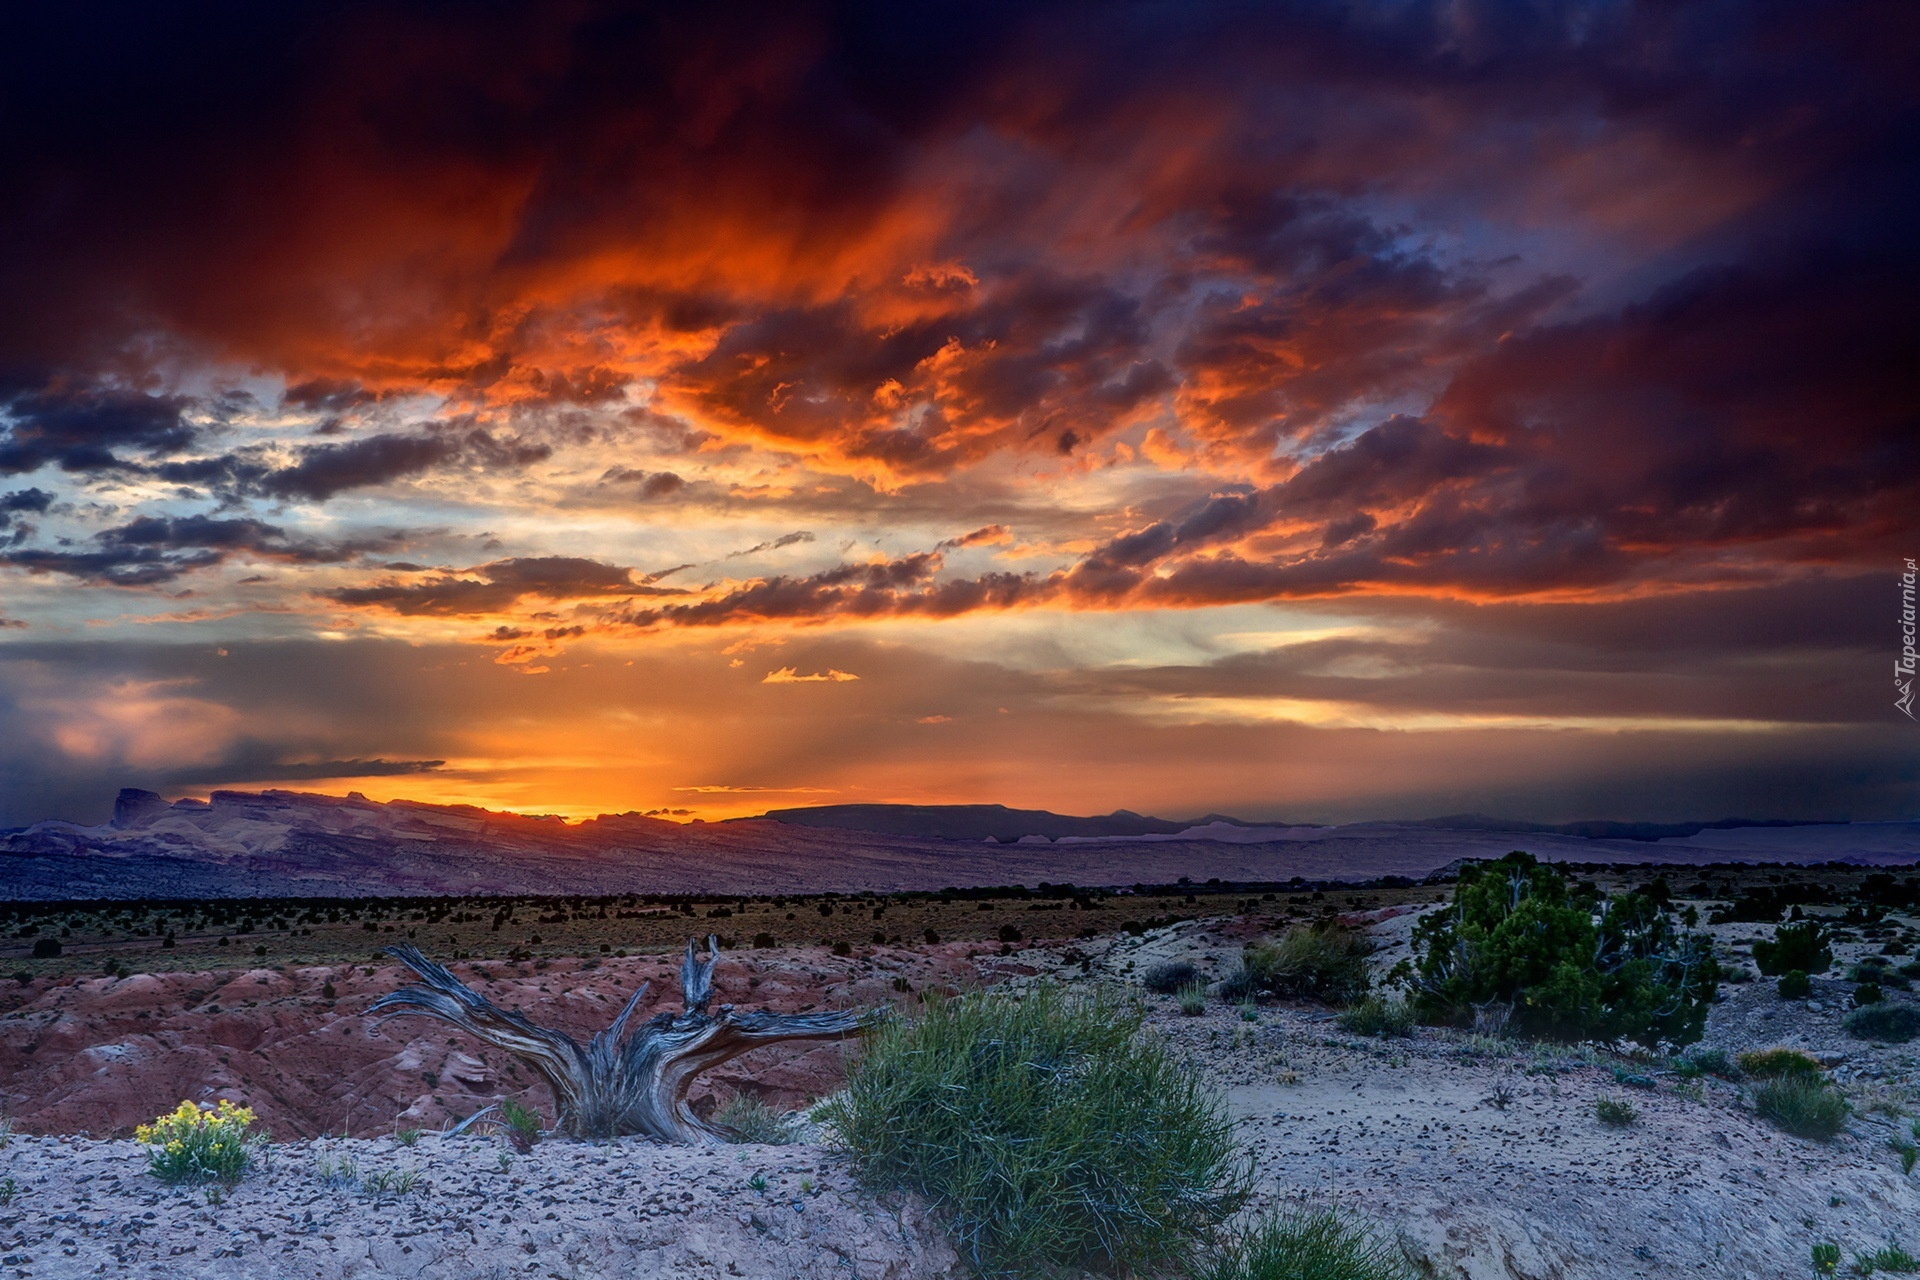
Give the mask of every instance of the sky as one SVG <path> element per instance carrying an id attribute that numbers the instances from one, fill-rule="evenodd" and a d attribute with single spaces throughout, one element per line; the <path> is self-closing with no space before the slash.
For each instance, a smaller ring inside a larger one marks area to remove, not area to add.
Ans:
<path id="1" fill-rule="evenodd" d="M 1533 820 L 1920 817 L 1920 728 L 1895 707 L 1901 570 L 1920 550 L 1918 10 L 1906 3 L 783 3 L 759 5 L 288 3 L 9 7 L 0 37 L 0 824 L 104 820 L 121 785 L 185 795 L 273 786 L 582 816 L 634 810 L 712 819 L 810 803 L 927 802 L 1335 822 L 1477 811 Z"/>

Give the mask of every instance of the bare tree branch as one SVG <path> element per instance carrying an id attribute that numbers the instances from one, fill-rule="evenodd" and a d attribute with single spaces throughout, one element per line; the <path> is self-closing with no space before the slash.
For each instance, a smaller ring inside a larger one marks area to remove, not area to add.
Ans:
<path id="1" fill-rule="evenodd" d="M 445 1021 L 531 1065 L 552 1088 L 557 1110 L 557 1127 L 575 1137 L 598 1138 L 637 1134 L 677 1144 L 711 1144 L 729 1137 L 724 1128 L 700 1118 L 687 1103 L 698 1074 L 755 1048 L 784 1041 L 842 1039 L 866 1034 L 885 1014 L 878 1010 L 786 1015 L 763 1011 L 740 1013 L 722 1004 L 717 1017 L 707 1013 L 719 951 L 717 939 L 709 934 L 707 955 L 699 956 L 690 938 L 681 967 L 682 1014 L 659 1013 L 629 1033 L 629 1021 L 649 988 L 643 984 L 609 1025 L 584 1047 L 561 1031 L 539 1027 L 519 1013 L 501 1010 L 409 944 L 388 948 L 386 952 L 414 971 L 422 982 L 379 998 L 368 1011 L 388 1017 L 421 1014 Z"/>

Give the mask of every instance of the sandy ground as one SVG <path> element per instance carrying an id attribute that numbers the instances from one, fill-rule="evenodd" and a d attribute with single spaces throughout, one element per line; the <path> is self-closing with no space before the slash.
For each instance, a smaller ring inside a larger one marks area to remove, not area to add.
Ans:
<path id="1" fill-rule="evenodd" d="M 746 1277 L 756 1280 L 938 1280 L 961 1275 L 954 1252 L 921 1206 L 906 1201 L 887 1207 L 857 1191 L 843 1163 L 811 1147 L 739 1146 L 716 1151 L 662 1148 L 634 1140 L 594 1145 L 546 1142 L 502 1167 L 503 1148 L 489 1140 L 425 1136 L 410 1148 L 390 1140 L 342 1140 L 276 1145 L 263 1167 L 213 1204 L 206 1192 L 161 1188 L 148 1175 L 134 1143 L 19 1137 L 1 1156 L 16 1187 L 0 1214 L 0 1265 L 13 1277 L 193 1277 L 198 1280 L 329 1280 L 372 1276 L 454 1280 L 503 1280 L 507 1277 L 645 1280 Z M 405 1171 L 419 1178 L 407 1194 L 377 1194 L 366 1187 L 373 1174 Z M 353 1160 L 359 1185 L 322 1177 L 321 1160 L 336 1164 Z"/>
<path id="2" fill-rule="evenodd" d="M 1150 1022 L 1221 1089 L 1257 1164 L 1260 1203 L 1339 1203 L 1373 1221 L 1431 1276 L 1470 1280 L 1642 1280 L 1702 1276 L 1770 1280 L 1807 1274 L 1810 1245 L 1832 1239 L 1849 1255 L 1896 1238 L 1920 1248 L 1920 1172 L 1904 1176 L 1887 1139 L 1908 1131 L 1874 1102 L 1920 1109 L 1920 1044 L 1874 1047 L 1844 1036 L 1839 983 L 1817 985 L 1813 1001 L 1783 1001 L 1760 982 L 1730 988 L 1709 1021 L 1708 1042 L 1737 1049 L 1789 1043 L 1820 1054 L 1862 1108 L 1833 1144 L 1792 1139 L 1755 1115 L 1742 1086 L 1710 1079 L 1688 1084 L 1651 1062 L 1424 1030 L 1411 1040 L 1356 1039 L 1314 1006 L 1263 1007 L 1254 1023 L 1216 1001 L 1202 1017 L 1182 1017 L 1168 998 L 1149 997 Z M 957 1274 L 951 1253 L 921 1209 L 863 1199 L 835 1155 L 807 1146 L 709 1151 L 547 1142 L 503 1170 L 497 1142 L 428 1136 L 411 1148 L 383 1138 L 276 1143 L 269 1166 L 220 1203 L 153 1184 L 131 1142 L 18 1136 L 0 1153 L 0 1176 L 14 1187 L 0 1211 L 0 1275 L 275 1276 L 816 1276 L 930 1277 Z M 1190 959 L 1221 976 L 1255 925 L 1245 920 L 1178 924 L 1143 936 L 998 954 L 949 948 L 838 958 L 813 951 L 743 953 L 730 981 L 775 1007 L 894 990 L 891 977 L 911 974 L 908 986 L 1030 981 L 1041 976 L 1130 981 L 1159 959 Z M 458 1053 L 480 1064 L 458 1099 L 476 1104 L 511 1082 L 485 1051 L 426 1027 L 374 1044 L 360 1025 L 363 1080 L 397 1082 L 384 1106 L 403 1109 L 421 1067 L 445 1071 Z M 620 971 L 498 973 L 499 998 L 595 1021 Z M 152 1114 L 172 1100 L 127 1099 L 104 1084 L 140 1075 L 80 1048 L 88 1072 L 68 1079 L 60 1114 L 86 1115 L 89 1098 Z M 71 1000 L 56 1010 L 35 999 L 22 1008 L 44 1045 L 60 1025 L 75 1046 L 115 1023 Z M 420 1180 L 403 1198 L 323 1182 L 316 1163 L 351 1155 L 363 1175 L 413 1169 Z M 827 1092 L 837 1079 L 837 1058 L 770 1060 L 759 1069 L 782 1080 L 778 1098 Z M 1373 919 L 1383 967 L 1403 955 L 1412 914 Z M 235 1096 L 290 1044 L 264 1043 L 264 1054 L 230 1054 Z M 1639 1121 L 1618 1130 L 1599 1123 L 1592 1104 L 1602 1093 L 1631 1100 Z M 293 1018 L 293 997 L 262 994 L 251 1015 L 275 1027 Z"/>

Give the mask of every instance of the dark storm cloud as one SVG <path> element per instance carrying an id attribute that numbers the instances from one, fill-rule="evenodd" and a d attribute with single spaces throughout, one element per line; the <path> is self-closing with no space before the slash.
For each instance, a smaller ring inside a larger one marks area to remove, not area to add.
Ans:
<path id="1" fill-rule="evenodd" d="M 30 547 L 0 553 L 0 562 L 35 574 L 56 573 L 87 582 L 119 586 L 149 586 L 163 584 L 197 570 L 213 568 L 236 556 L 293 564 L 342 564 L 370 552 L 389 551 L 405 540 L 401 534 L 385 534 L 367 538 L 324 540 L 289 534 L 284 528 L 255 519 L 197 515 L 173 518 L 143 516 L 95 534 L 88 549 Z"/>
<path id="2" fill-rule="evenodd" d="M 148 455 L 176 452 L 191 444 L 195 432 L 182 416 L 191 402 L 184 397 L 155 395 L 137 391 L 56 385 L 23 392 L 0 400 L 6 421 L 0 423 L 0 475 L 24 474 L 52 464 L 69 473 L 113 472 L 126 466 L 120 451 L 130 449 Z"/>
<path id="3" fill-rule="evenodd" d="M 508 558 L 467 570 L 468 576 L 442 574 L 417 583 L 387 583 L 327 592 L 326 597 L 344 605 L 375 608 L 405 615 L 475 615 L 506 610 L 527 595 L 548 599 L 577 599 L 609 596 L 672 595 L 676 591 L 635 582 L 629 569 L 583 558 L 569 557 Z"/>

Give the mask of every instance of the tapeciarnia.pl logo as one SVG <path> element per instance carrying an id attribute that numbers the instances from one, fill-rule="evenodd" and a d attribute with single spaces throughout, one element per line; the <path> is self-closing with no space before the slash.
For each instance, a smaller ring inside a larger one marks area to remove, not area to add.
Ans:
<path id="1" fill-rule="evenodd" d="M 1910 719 L 1916 719 L 1914 708 L 1914 678 L 1916 671 L 1916 560 L 1907 557 L 1901 579 L 1901 600 L 1900 623 L 1902 648 L 1895 665 L 1896 707 Z"/>

